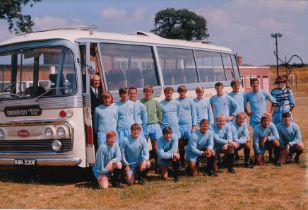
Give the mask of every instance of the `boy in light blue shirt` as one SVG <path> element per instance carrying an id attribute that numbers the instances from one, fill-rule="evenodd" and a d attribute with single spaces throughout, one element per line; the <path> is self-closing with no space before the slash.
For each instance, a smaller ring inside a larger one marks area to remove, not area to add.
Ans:
<path id="1" fill-rule="evenodd" d="M 201 120 L 204 119 L 208 120 L 210 124 L 214 123 L 214 119 L 212 111 L 211 105 L 208 99 L 204 98 L 204 89 L 202 86 L 198 86 L 195 90 L 197 96 L 194 100 L 195 105 L 196 109 L 197 123 L 197 125 L 199 125 Z"/>
<path id="2" fill-rule="evenodd" d="M 122 139 L 130 135 L 130 129 L 131 125 L 135 123 L 137 121 L 137 117 L 135 109 L 135 103 L 129 100 L 128 99 L 128 93 L 126 88 L 120 88 L 119 91 L 120 101 L 116 103 L 116 105 L 118 109 L 118 113 L 117 130 L 120 142 L 119 143 L 121 144 Z"/>
<path id="3" fill-rule="evenodd" d="M 232 140 L 232 134 L 231 127 L 227 124 L 226 123 L 226 118 L 229 118 L 222 115 L 219 115 L 216 119 L 216 123 L 212 124 L 211 129 L 212 130 L 214 134 L 213 139 L 214 137 L 214 146 L 217 160 L 218 159 L 220 158 L 220 153 L 225 153 L 225 159 L 229 174 L 230 173 L 235 173 L 235 171 L 233 167 L 234 161 L 234 153 L 236 144 L 237 143 Z"/>
<path id="4" fill-rule="evenodd" d="M 281 147 L 282 149 L 280 153 L 279 163 L 280 165 L 285 163 L 289 154 L 295 153 L 296 154 L 294 159 L 296 163 L 299 163 L 299 158 L 301 154 L 302 154 L 304 149 L 304 145 L 302 141 L 302 138 L 301 133 L 299 127 L 296 123 L 292 122 L 290 113 L 284 113 L 282 116 L 282 122 L 277 125 L 277 128 L 280 138 Z"/>
<path id="5" fill-rule="evenodd" d="M 179 94 L 179 98 L 175 99 L 180 103 L 181 108 L 180 111 L 181 111 L 179 121 L 179 126 L 181 135 L 179 141 L 179 149 L 181 164 L 183 167 L 185 164 L 185 160 L 184 162 L 185 154 L 185 147 L 188 143 L 188 142 L 191 137 L 191 133 L 197 130 L 197 121 L 195 104 L 194 104 L 193 100 L 186 97 L 187 88 L 183 85 L 180 85 L 177 90 L 178 94 Z"/>
<path id="6" fill-rule="evenodd" d="M 174 134 L 178 137 L 182 136 L 181 135 L 179 128 L 179 122 L 181 111 L 181 107 L 179 102 L 175 100 L 172 99 L 173 91 L 174 91 L 172 87 L 167 87 L 164 89 L 165 99 L 160 102 L 160 104 L 162 111 L 162 119 L 161 123 L 162 129 L 166 127 L 171 127 Z"/>
<path id="7" fill-rule="evenodd" d="M 258 124 L 260 123 L 261 118 L 266 111 L 266 100 L 270 101 L 272 106 L 270 111 L 272 114 L 275 104 L 276 104 L 276 100 L 268 93 L 264 91 L 259 89 L 259 80 L 256 78 L 252 78 L 250 82 L 251 87 L 252 91 L 246 94 L 244 98 L 244 108 L 246 113 L 250 118 L 250 124 L 253 128 Z M 251 104 L 250 105 L 250 111 L 248 111 L 247 107 L 247 103 Z"/>
<path id="8" fill-rule="evenodd" d="M 145 138 L 147 138 L 147 123 L 148 121 L 146 108 L 144 104 L 137 100 L 137 88 L 135 87 L 130 87 L 128 90 L 129 100 L 134 102 L 136 115 L 136 123 L 140 124 L 142 129 L 142 131 L 141 131 Z"/>
<path id="9" fill-rule="evenodd" d="M 112 104 L 112 94 L 108 92 L 104 92 L 102 95 L 103 104 L 97 107 L 96 108 L 94 114 L 94 131 L 97 135 L 97 143 L 98 147 L 106 141 L 106 135 L 108 131 L 116 131 L 118 118 L 118 108 L 116 105 Z"/>
<path id="10" fill-rule="evenodd" d="M 270 150 L 269 158 L 270 162 L 273 161 L 276 163 L 279 159 L 280 147 L 279 135 L 275 125 L 270 121 L 270 117 L 268 114 L 264 114 L 261 118 L 261 123 L 256 125 L 253 130 L 253 142 L 257 165 L 263 165 L 264 163 L 264 154 L 266 149 Z M 272 160 L 271 153 L 273 147 L 274 149 L 274 160 Z"/>
<path id="11" fill-rule="evenodd" d="M 233 120 L 237 112 L 237 103 L 228 95 L 224 95 L 223 90 L 224 87 L 222 83 L 221 82 L 217 82 L 215 85 L 215 89 L 217 93 L 217 95 L 215 95 L 210 98 L 210 102 L 212 107 L 214 118 L 215 119 L 220 115 L 226 116 L 225 117 L 228 122 L 229 121 Z"/>
<path id="12" fill-rule="evenodd" d="M 246 118 L 246 114 L 243 112 L 238 112 L 235 119 L 231 122 L 230 123 L 232 134 L 233 141 L 236 142 L 235 147 L 235 160 L 237 161 L 239 160 L 238 151 L 244 148 L 244 153 L 245 167 L 247 168 L 251 168 L 253 167 L 249 160 L 250 156 L 250 140 L 248 128 L 247 124 L 245 122 Z"/>
<path id="13" fill-rule="evenodd" d="M 121 144 L 122 156 L 122 161 L 124 165 L 124 169 L 127 176 L 127 181 L 128 185 L 132 185 L 136 178 L 139 184 L 144 184 L 144 179 L 146 175 L 147 169 L 150 167 L 149 154 L 147 143 L 143 135 L 140 135 L 141 131 L 141 126 L 135 122 L 131 127 L 131 134 L 123 139 Z"/>
<path id="14" fill-rule="evenodd" d="M 232 90 L 233 91 L 228 94 L 228 95 L 234 99 L 234 100 L 237 104 L 237 112 L 244 112 L 244 97 L 243 92 L 240 91 L 240 82 L 237 80 L 233 80 L 231 83 Z"/>
<path id="15" fill-rule="evenodd" d="M 120 148 L 118 142 L 116 142 L 116 132 L 114 131 L 108 131 L 106 135 L 106 140 L 105 142 L 101 144 L 96 154 L 96 159 L 95 163 L 92 168 L 94 175 L 96 178 L 99 184 L 100 188 L 104 189 L 108 188 L 108 177 L 111 176 L 111 180 L 112 186 L 117 187 L 121 187 L 120 180 L 120 169 L 122 168 L 121 159 L 121 153 Z"/>
<path id="16" fill-rule="evenodd" d="M 179 162 L 180 156 L 178 152 L 177 153 L 178 147 L 178 136 L 172 132 L 172 128 L 170 127 L 165 127 L 162 132 L 163 132 L 163 136 L 158 140 L 158 165 L 160 166 L 161 172 L 161 176 L 162 180 L 167 180 L 168 176 L 168 167 L 170 162 L 172 162 L 174 181 L 177 182 L 179 178 Z"/>
<path id="17" fill-rule="evenodd" d="M 200 123 L 200 129 L 192 134 L 188 144 L 186 148 L 186 158 L 189 163 L 192 173 L 193 177 L 198 175 L 198 161 L 203 158 L 206 158 L 207 161 L 206 172 L 208 176 L 217 176 L 216 172 L 214 172 L 214 165 L 215 155 L 214 146 L 213 131 L 209 130 L 209 125 L 210 127 L 209 121 L 206 119 L 202 119 Z"/>

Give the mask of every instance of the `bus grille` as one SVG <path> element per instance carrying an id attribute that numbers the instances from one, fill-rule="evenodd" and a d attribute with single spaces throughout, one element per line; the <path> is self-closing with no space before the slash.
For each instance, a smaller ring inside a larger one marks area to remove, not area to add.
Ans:
<path id="1" fill-rule="evenodd" d="M 19 152 L 50 152 L 55 153 L 52 149 L 52 143 L 53 139 L 48 139 L 50 140 L 43 139 L 45 140 L 0 140 L 0 153 Z M 60 152 L 67 152 L 71 150 L 71 140 L 69 139 L 58 139 L 62 144 L 62 148 Z"/>

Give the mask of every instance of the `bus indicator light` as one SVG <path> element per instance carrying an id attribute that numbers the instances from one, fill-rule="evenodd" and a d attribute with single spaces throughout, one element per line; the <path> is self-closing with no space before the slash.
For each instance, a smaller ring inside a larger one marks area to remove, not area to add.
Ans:
<path id="1" fill-rule="evenodd" d="M 62 119 L 63 118 L 67 116 L 67 113 L 63 110 L 62 109 L 59 113 L 59 115 Z"/>

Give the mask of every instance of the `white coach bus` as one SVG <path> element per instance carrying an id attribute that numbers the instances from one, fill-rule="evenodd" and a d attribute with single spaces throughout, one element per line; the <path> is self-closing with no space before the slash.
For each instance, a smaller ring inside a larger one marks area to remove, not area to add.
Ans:
<path id="1" fill-rule="evenodd" d="M 194 89 L 199 85 L 204 85 L 207 96 L 215 93 L 214 84 L 220 80 L 230 91 L 230 81 L 234 79 L 240 79 L 235 53 L 230 49 L 201 42 L 164 39 L 151 33 L 139 32 L 132 34 L 103 33 L 85 29 L 60 29 L 24 34 L 0 43 L 0 165 L 74 166 L 87 167 L 95 162 L 95 151 L 93 141 L 90 93 L 90 75 L 96 73 L 101 75 L 103 91 L 110 91 L 115 96 L 114 100 L 118 101 L 118 88 L 134 86 L 140 89 L 139 93 L 141 98 L 142 88 L 146 85 L 152 85 L 154 89 L 154 95 L 159 100 L 163 98 L 163 88 L 170 85 L 176 89 L 181 84 L 186 85 L 189 91 L 189 97 L 193 97 Z"/>

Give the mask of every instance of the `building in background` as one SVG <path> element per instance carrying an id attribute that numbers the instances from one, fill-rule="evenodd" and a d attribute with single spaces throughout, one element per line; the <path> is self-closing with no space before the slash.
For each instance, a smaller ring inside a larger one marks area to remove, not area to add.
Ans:
<path id="1" fill-rule="evenodd" d="M 240 71 L 244 92 L 248 92 L 251 91 L 250 83 L 250 79 L 253 78 L 258 78 L 258 79 L 260 83 L 260 88 L 267 91 L 270 91 L 270 78 L 269 80 L 270 74 L 270 67 L 264 66 L 253 66 L 243 65 L 243 59 L 241 56 L 237 56 L 237 59 Z"/>

